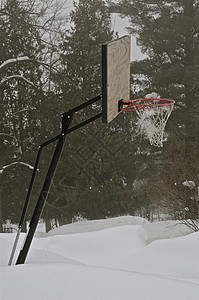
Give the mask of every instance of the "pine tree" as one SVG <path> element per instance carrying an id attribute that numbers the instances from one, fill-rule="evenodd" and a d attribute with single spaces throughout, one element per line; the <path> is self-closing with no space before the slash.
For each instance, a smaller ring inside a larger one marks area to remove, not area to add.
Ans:
<path id="1" fill-rule="evenodd" d="M 47 136 L 53 133 L 55 129 L 59 129 L 59 123 L 53 125 L 53 120 L 57 117 L 56 112 L 53 107 L 59 106 L 55 97 L 52 91 L 48 92 L 46 84 L 46 78 L 47 72 L 44 71 L 39 62 L 44 61 L 45 51 L 45 45 L 42 40 L 41 36 L 40 27 L 37 23 L 37 15 L 31 2 L 25 3 L 21 1 L 14 0 L 4 1 L 0 11 L 0 63 L 1 67 L 0 71 L 1 81 L 0 91 L 1 119 L 1 141 L 0 145 L 1 161 L 1 167 L 3 171 L 1 175 L 2 187 L 1 195 L 2 203 L 2 217 L 4 222 L 7 218 L 14 222 L 18 222 L 20 217 L 31 175 L 31 170 L 28 166 L 34 165 L 38 145 L 42 143 Z M 34 204 L 34 200 L 30 203 Z"/>
<path id="2" fill-rule="evenodd" d="M 25 57 L 35 58 L 39 51 L 35 49 L 38 45 L 38 32 L 32 27 L 28 26 L 30 20 L 30 16 L 26 9 L 20 6 L 19 1 L 6 1 L 2 7 L 0 13 L 1 17 L 0 22 L 0 30 L 1 34 L 0 43 L 0 64 L 6 64 L 1 69 L 1 100 L 1 150 L 1 167 L 10 165 L 10 168 L 6 168 L 2 174 L 2 179 L 3 187 L 2 191 L 3 211 L 3 221 L 8 218 L 15 223 L 19 217 L 25 196 L 25 188 L 28 183 L 26 177 L 29 173 L 28 169 L 19 162 L 29 163 L 30 156 L 29 152 L 32 146 L 32 138 L 30 132 L 31 122 L 36 124 L 36 106 L 34 102 L 36 92 L 35 88 L 38 83 L 38 70 L 34 67 L 27 66 L 27 59 L 19 61 L 14 61 L 18 58 Z M 20 78 L 25 78 L 27 81 Z"/>
<path id="3" fill-rule="evenodd" d="M 68 158 L 63 164 L 68 166 L 69 172 L 65 175 L 62 173 L 73 188 L 75 183 L 76 192 L 73 196 L 73 200 L 66 205 L 65 215 L 74 215 L 80 213 L 89 218 L 100 218 L 108 216 L 115 216 L 132 212 L 134 199 L 132 195 L 133 188 L 132 185 L 136 176 L 135 171 L 138 167 L 134 165 L 136 160 L 132 153 L 136 152 L 137 145 L 131 140 L 134 134 L 131 126 L 128 124 L 132 122 L 130 115 L 120 114 L 110 125 L 102 126 L 99 123 L 95 123 L 75 134 L 75 137 L 69 137 L 69 150 L 65 157 Z M 91 1 L 79 1 L 71 15 L 72 27 L 63 38 L 61 45 L 61 66 L 64 71 L 60 80 L 60 86 L 63 92 L 67 107 L 73 107 L 100 93 L 101 93 L 101 44 L 109 41 L 113 39 L 113 33 L 110 29 L 110 15 L 108 14 L 103 1 Z M 98 111 L 98 106 L 80 114 L 78 121 L 80 121 L 86 117 L 90 117 L 92 113 Z M 128 187 L 124 188 L 124 182 Z"/>
<path id="4" fill-rule="evenodd" d="M 113 37 L 113 33 L 111 29 L 111 19 L 106 7 L 104 1 L 100 0 L 95 1 L 93 0 L 81 0 L 77 3 L 73 3 L 75 8 L 72 12 L 70 17 L 70 21 L 73 25 L 66 35 L 63 35 L 63 41 L 60 45 L 62 53 L 61 56 L 62 67 L 64 70 L 64 75 L 66 79 L 65 83 L 62 83 L 62 88 L 64 92 L 64 95 L 68 96 L 70 101 L 69 105 L 77 105 L 79 101 L 84 102 L 101 93 L 101 44 L 110 41 Z M 66 82 L 69 77 L 70 81 Z"/>
<path id="5" fill-rule="evenodd" d="M 143 52 L 147 54 L 147 58 L 143 60 L 132 63 L 132 75 L 135 79 L 135 83 L 140 84 L 140 89 L 139 96 L 145 96 L 148 92 L 155 91 L 163 97 L 174 99 L 176 102 L 175 108 L 169 120 L 167 127 L 170 133 L 169 140 L 163 153 L 164 153 L 168 167 L 165 182 L 169 178 L 173 176 L 172 182 L 175 183 L 178 177 L 181 182 L 188 179 L 196 181 L 196 186 L 199 186 L 198 178 L 199 168 L 199 141 L 198 128 L 199 124 L 198 120 L 199 102 L 199 34 L 198 30 L 199 16 L 199 4 L 198 0 L 183 0 L 175 1 L 171 0 L 163 1 L 152 1 L 148 0 L 144 1 L 128 1 L 124 0 L 117 5 L 113 5 L 112 9 L 130 18 L 131 22 L 131 29 L 132 33 L 137 35 L 137 40 Z M 188 200 L 184 199 L 184 204 Z M 192 207 L 191 202 L 188 206 Z M 194 213 L 198 214 L 197 209 Z M 164 171 L 165 164 L 162 168 Z"/>
<path id="6" fill-rule="evenodd" d="M 60 85 L 65 101 L 67 109 L 78 105 L 93 97 L 101 94 L 101 45 L 112 40 L 114 35 L 111 29 L 111 19 L 106 7 L 104 1 L 84 0 L 75 3 L 75 8 L 71 15 L 72 28 L 63 36 L 60 44 L 61 54 L 61 67 L 63 71 L 60 81 Z M 114 167 L 115 160 L 114 151 L 115 136 L 117 135 L 117 143 L 116 147 L 118 146 L 122 135 L 122 131 L 116 134 L 116 128 L 120 125 L 116 123 L 106 128 L 100 124 L 99 121 L 80 130 L 73 136 L 69 136 L 69 141 L 67 146 L 68 152 L 64 154 L 65 160 L 61 165 L 67 165 L 69 170 L 66 177 L 66 168 L 61 169 L 63 176 L 71 187 L 76 188 L 76 193 L 71 202 L 66 206 L 65 215 L 72 215 L 87 212 L 87 217 L 92 218 L 103 217 L 108 214 L 108 205 L 104 205 L 103 214 L 99 209 L 95 209 L 95 213 L 91 213 L 89 209 L 88 199 L 92 198 L 93 206 L 100 208 L 98 201 L 104 201 L 100 197 L 100 191 L 106 180 L 110 180 L 115 172 Z M 79 122 L 85 118 L 89 118 L 94 114 L 101 110 L 101 106 L 97 105 L 75 116 L 75 120 Z M 112 140 L 112 151 L 108 150 L 109 145 Z M 92 192 L 89 188 L 92 187 Z"/>

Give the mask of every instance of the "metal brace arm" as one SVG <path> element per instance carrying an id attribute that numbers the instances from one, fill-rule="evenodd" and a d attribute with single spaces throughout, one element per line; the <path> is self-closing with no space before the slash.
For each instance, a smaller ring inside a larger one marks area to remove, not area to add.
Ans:
<path id="1" fill-rule="evenodd" d="M 52 181 L 54 177 L 59 160 L 68 134 L 96 120 L 102 116 L 102 112 L 93 117 L 71 128 L 69 128 L 73 118 L 74 114 L 80 110 L 102 99 L 102 95 L 98 95 L 98 96 L 76 107 L 61 115 L 62 119 L 62 129 L 60 134 L 49 140 L 40 145 L 39 148 L 36 160 L 27 195 L 26 199 L 19 224 L 17 234 L 9 261 L 9 265 L 11 265 L 17 245 L 19 237 L 24 221 L 30 199 L 34 181 L 35 179 L 42 150 L 46 146 L 52 143 L 58 139 L 58 142 L 53 155 L 46 177 L 38 200 L 30 223 L 29 228 L 23 247 L 20 252 L 17 260 L 16 264 L 22 264 L 24 263 L 28 253 L 34 234 L 46 202 L 51 185 Z"/>

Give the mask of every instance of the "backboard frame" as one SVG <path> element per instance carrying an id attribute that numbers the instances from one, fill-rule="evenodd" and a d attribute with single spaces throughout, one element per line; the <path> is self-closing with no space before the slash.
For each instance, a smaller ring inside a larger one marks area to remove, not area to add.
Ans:
<path id="1" fill-rule="evenodd" d="M 130 50 L 131 43 L 131 35 L 127 35 L 112 41 L 108 43 L 102 45 L 102 123 L 110 123 L 120 112 L 118 106 L 119 100 L 124 99 L 129 99 L 130 95 L 130 59 L 131 49 Z"/>

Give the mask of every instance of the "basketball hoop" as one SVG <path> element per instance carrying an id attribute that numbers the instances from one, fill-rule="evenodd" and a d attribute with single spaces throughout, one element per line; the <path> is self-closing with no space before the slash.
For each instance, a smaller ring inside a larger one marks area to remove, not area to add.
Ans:
<path id="1" fill-rule="evenodd" d="M 136 111 L 139 119 L 139 123 L 141 128 L 148 137 L 151 145 L 158 147 L 163 147 L 163 140 L 164 130 L 169 117 L 170 117 L 175 102 L 174 100 L 159 98 L 141 98 L 143 99 L 129 100 L 123 100 L 123 99 L 119 101 L 119 111 Z M 124 105 L 128 105 L 125 108 Z"/>

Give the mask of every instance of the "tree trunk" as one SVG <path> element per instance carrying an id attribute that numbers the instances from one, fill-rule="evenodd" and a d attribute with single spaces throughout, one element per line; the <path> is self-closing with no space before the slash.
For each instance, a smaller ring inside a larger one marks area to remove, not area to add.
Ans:
<path id="1" fill-rule="evenodd" d="M 3 226 L 2 213 L 2 207 L 1 203 L 2 205 L 1 200 L 1 189 L 0 192 L 0 233 L 4 232 L 3 231 Z"/>
<path id="2" fill-rule="evenodd" d="M 52 229 L 51 224 L 50 218 L 49 217 L 47 205 L 44 210 L 44 220 L 46 228 L 46 233 L 50 231 Z"/>

